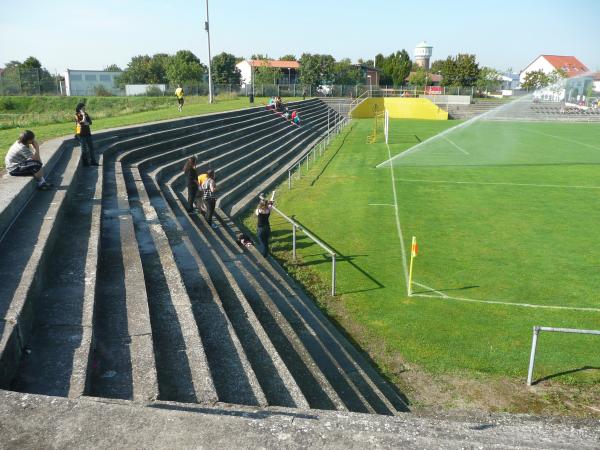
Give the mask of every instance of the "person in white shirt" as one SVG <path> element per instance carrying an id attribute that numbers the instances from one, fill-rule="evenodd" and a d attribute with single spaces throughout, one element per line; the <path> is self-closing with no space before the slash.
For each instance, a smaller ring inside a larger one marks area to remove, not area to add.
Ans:
<path id="1" fill-rule="evenodd" d="M 33 176 L 37 181 L 37 186 L 38 190 L 47 190 L 53 187 L 51 183 L 47 182 L 44 176 L 43 165 L 40 155 L 39 145 L 35 139 L 35 134 L 30 130 L 25 130 L 19 137 L 19 138 L 10 148 L 5 158 L 5 166 L 10 176 Z"/>

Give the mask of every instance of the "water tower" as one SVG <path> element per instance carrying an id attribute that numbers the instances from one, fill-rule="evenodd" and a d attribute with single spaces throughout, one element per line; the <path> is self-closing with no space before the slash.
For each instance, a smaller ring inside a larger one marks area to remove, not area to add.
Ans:
<path id="1" fill-rule="evenodd" d="M 428 45 L 426 41 L 423 41 L 417 45 L 415 49 L 414 54 L 415 60 L 417 65 L 425 69 L 425 70 L 429 70 L 430 66 L 430 60 L 432 53 L 432 46 Z"/>

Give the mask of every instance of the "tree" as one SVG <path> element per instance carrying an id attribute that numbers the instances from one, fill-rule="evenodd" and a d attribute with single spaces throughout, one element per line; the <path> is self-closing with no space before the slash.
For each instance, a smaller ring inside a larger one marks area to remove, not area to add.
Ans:
<path id="1" fill-rule="evenodd" d="M 418 69 L 411 73 L 408 79 L 409 84 L 415 86 L 419 88 L 423 88 L 426 86 L 431 84 L 431 79 L 426 71 L 422 67 L 418 67 Z"/>
<path id="2" fill-rule="evenodd" d="M 521 84 L 522 88 L 529 90 L 531 89 L 533 90 L 541 88 L 547 86 L 549 83 L 549 78 L 547 74 L 541 69 L 537 71 L 531 71 L 526 73 L 523 83 Z"/>
<path id="3" fill-rule="evenodd" d="M 502 85 L 502 74 L 495 69 L 488 67 L 484 67 L 480 69 L 480 71 L 477 80 L 475 84 L 479 92 L 484 92 L 497 91 Z"/>
<path id="4" fill-rule="evenodd" d="M 22 70 L 41 69 L 42 65 L 40 61 L 36 58 L 32 56 L 29 56 L 20 66 Z"/>
<path id="5" fill-rule="evenodd" d="M 287 54 L 285 55 L 280 57 L 279 59 L 283 61 L 297 61 L 295 55 L 291 54 Z"/>
<path id="6" fill-rule="evenodd" d="M 334 80 L 334 71 L 335 59 L 330 55 L 313 54 L 303 53 L 299 61 L 300 63 L 300 79 L 302 84 L 315 86 L 326 84 L 331 84 Z"/>
<path id="7" fill-rule="evenodd" d="M 119 85 L 130 84 L 147 84 L 152 82 L 150 80 L 152 76 L 150 66 L 153 59 L 148 55 L 139 55 L 131 58 L 131 59 L 127 67 L 119 77 L 117 81 Z"/>
<path id="8" fill-rule="evenodd" d="M 361 58 L 358 59 L 358 64 L 360 64 L 364 66 L 375 68 L 375 64 L 374 60 L 370 59 L 369 60 L 365 60 Z"/>
<path id="9" fill-rule="evenodd" d="M 407 51 L 403 49 L 386 57 L 381 54 L 376 55 L 375 64 L 376 67 L 381 70 L 380 79 L 380 84 L 385 85 L 402 85 L 410 73 L 412 67 L 412 63 L 409 55 Z"/>
<path id="10" fill-rule="evenodd" d="M 459 54 L 455 57 L 450 56 L 441 64 L 442 84 L 445 86 L 474 86 L 476 83 L 479 76 L 480 69 L 476 60 L 475 55 L 469 54 Z"/>
<path id="11" fill-rule="evenodd" d="M 122 72 L 122 70 L 119 66 L 115 64 L 111 64 L 111 65 L 105 67 L 104 70 L 104 71 L 113 72 Z"/>
<path id="12" fill-rule="evenodd" d="M 211 66 L 213 81 L 216 84 L 234 84 L 239 85 L 241 78 L 241 72 L 236 66 L 237 60 L 235 56 L 228 53 L 224 52 L 213 57 Z"/>
<path id="13" fill-rule="evenodd" d="M 430 72 L 435 73 L 440 73 L 442 70 L 445 60 L 435 60 L 430 66 Z"/>
<path id="14" fill-rule="evenodd" d="M 560 68 L 552 71 L 548 76 L 548 80 L 549 84 L 559 84 L 563 85 L 562 80 L 568 78 L 568 72 L 564 69 Z"/>
<path id="15" fill-rule="evenodd" d="M 258 60 L 262 61 L 266 60 L 270 60 L 271 59 L 267 56 L 269 55 L 257 54 L 252 54 L 251 58 L 249 59 L 254 60 Z"/>
<path id="16" fill-rule="evenodd" d="M 352 64 L 350 59 L 346 58 L 339 61 L 334 64 L 334 83 L 344 85 L 355 85 L 365 81 L 364 80 L 360 68 Z"/>
<path id="17" fill-rule="evenodd" d="M 174 85 L 189 82 L 199 82 L 205 70 L 198 57 L 188 50 L 179 50 L 176 54 L 168 58 L 166 65 L 166 77 L 169 83 Z"/>
<path id="18" fill-rule="evenodd" d="M 277 82 L 281 76 L 281 69 L 274 67 L 270 67 L 269 60 L 261 60 L 260 65 L 254 69 L 254 84 L 277 84 Z"/>

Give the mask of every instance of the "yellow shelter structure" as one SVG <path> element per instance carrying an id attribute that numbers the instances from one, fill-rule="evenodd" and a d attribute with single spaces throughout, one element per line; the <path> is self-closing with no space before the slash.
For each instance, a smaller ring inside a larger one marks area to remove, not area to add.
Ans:
<path id="1" fill-rule="evenodd" d="M 391 118 L 417 119 L 440 120 L 448 120 L 448 112 L 442 109 L 426 98 L 381 97 L 379 98 L 368 98 L 356 107 L 352 113 L 352 118 L 372 118 L 378 113 L 382 113 L 386 108 Z"/>

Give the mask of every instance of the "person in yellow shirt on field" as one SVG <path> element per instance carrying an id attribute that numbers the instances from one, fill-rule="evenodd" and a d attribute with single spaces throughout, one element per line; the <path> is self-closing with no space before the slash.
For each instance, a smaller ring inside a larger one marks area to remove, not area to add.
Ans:
<path id="1" fill-rule="evenodd" d="M 181 85 L 178 84 L 178 86 L 176 90 L 175 89 L 175 94 L 177 98 L 178 104 L 178 109 L 181 113 L 184 102 L 184 92 L 181 86 Z"/>

